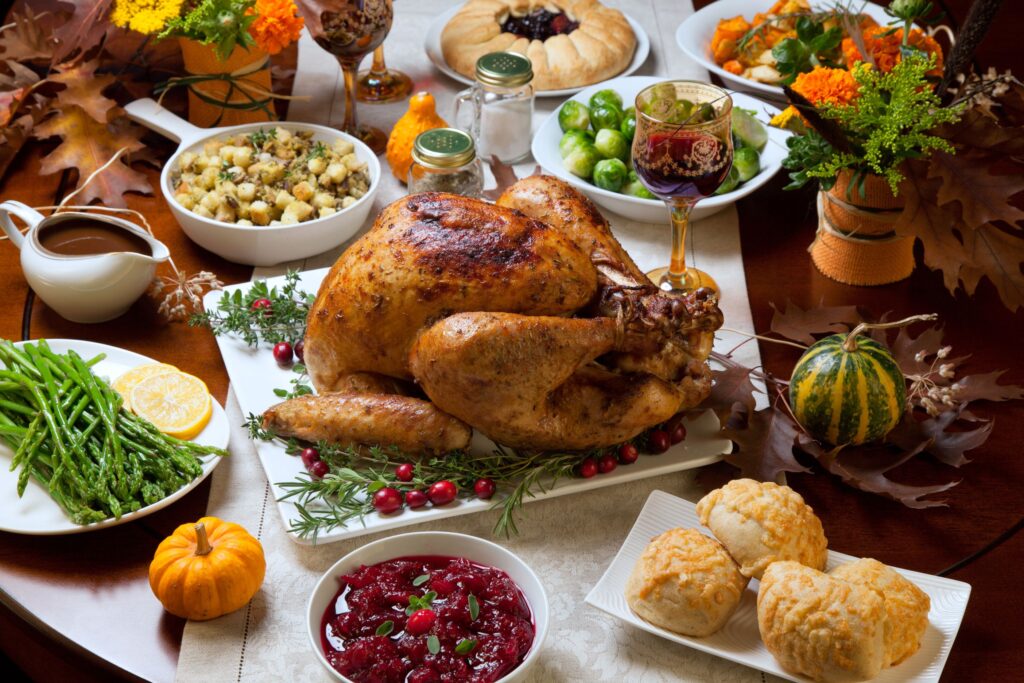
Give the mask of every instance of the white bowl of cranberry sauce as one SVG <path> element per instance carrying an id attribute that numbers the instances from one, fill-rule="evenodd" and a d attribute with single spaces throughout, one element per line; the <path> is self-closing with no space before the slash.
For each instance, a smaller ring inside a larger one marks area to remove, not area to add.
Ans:
<path id="1" fill-rule="evenodd" d="M 365 545 L 343 557 L 322 576 L 312 594 L 307 609 L 309 637 L 319 660 L 337 680 L 353 683 L 428 683 L 451 681 L 474 683 L 508 683 L 521 679 L 536 660 L 548 628 L 549 607 L 546 593 L 536 574 L 518 556 L 491 542 L 469 535 L 444 532 L 417 532 L 392 536 Z"/>

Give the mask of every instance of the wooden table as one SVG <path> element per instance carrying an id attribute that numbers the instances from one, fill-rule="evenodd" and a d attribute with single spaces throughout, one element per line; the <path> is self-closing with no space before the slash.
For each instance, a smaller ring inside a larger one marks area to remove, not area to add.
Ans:
<path id="1" fill-rule="evenodd" d="M 31 537 L 0 533 L 0 649 L 30 677 L 40 681 L 173 680 L 184 621 L 165 614 L 149 590 L 146 570 L 156 544 L 180 522 L 203 515 L 209 490 L 207 483 L 168 508 L 138 522 L 78 536 Z M 790 476 L 790 482 L 824 518 L 832 548 L 935 574 L 1006 536 L 1005 541 L 950 574 L 973 585 L 971 602 L 942 679 L 948 681 L 1006 681 L 1019 679 L 1024 666 L 1024 631 L 1017 626 L 1024 603 L 1013 569 L 1024 563 L 1024 539 L 1015 534 L 1024 513 L 1024 461 L 1019 456 L 1024 430 L 1020 403 L 985 405 L 979 412 L 996 419 L 995 431 L 985 446 L 970 454 L 974 461 L 956 474 L 964 480 L 947 495 L 951 507 L 918 511 L 850 490 L 832 477 L 819 474 Z M 1024 313 L 1009 314 L 986 282 L 972 298 L 948 295 L 938 274 L 919 268 L 908 281 L 880 288 L 853 288 L 830 281 L 816 272 L 806 252 L 816 224 L 811 193 L 783 193 L 780 178 L 738 204 L 746 274 L 756 329 L 767 330 L 773 312 L 769 304 L 858 304 L 877 314 L 891 310 L 893 317 L 928 311 L 939 312 L 957 354 L 972 353 L 968 369 L 1011 369 L 1004 380 L 1024 384 L 1024 368 L 1018 358 L 1024 333 Z M 227 398 L 227 376 L 211 335 L 201 330 L 160 321 L 153 303 L 144 299 L 119 320 L 99 325 L 78 325 L 62 320 L 37 300 L 32 307 L 28 337 L 81 338 L 118 345 L 164 360 L 205 379 L 218 401 Z M 230 264 L 195 246 L 183 236 L 160 198 L 131 196 L 130 206 L 147 214 L 158 237 L 167 243 L 183 271 L 213 270 L 228 284 L 249 279 L 250 268 Z M 36 144 L 23 151 L 0 186 L 0 197 L 39 206 L 53 203 L 61 176 L 39 176 L 39 164 L 46 147 Z M 0 242 L 0 337 L 22 339 L 24 306 L 29 292 L 12 246 Z M 1014 30 L 1024 19 L 1024 8 L 1007 2 L 979 55 L 979 62 L 1024 72 Z M 772 344 L 761 344 L 765 368 L 785 377 L 796 359 L 796 351 Z M 939 466 L 922 462 L 899 473 L 909 481 L 926 482 L 950 475 Z M 949 16 L 963 20 L 969 0 L 946 0 Z M 158 173 L 146 171 L 155 186 Z"/>

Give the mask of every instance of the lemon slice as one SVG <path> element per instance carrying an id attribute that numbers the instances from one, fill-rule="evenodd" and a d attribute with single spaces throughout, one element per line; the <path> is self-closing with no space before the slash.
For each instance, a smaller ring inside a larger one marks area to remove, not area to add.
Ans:
<path id="1" fill-rule="evenodd" d="M 200 379 L 186 373 L 173 372 L 152 375 L 138 382 L 130 392 L 130 403 L 134 412 L 154 424 L 161 432 L 180 439 L 189 440 L 198 435 L 210 420 L 212 413 L 212 400 L 205 384 Z"/>
<path id="2" fill-rule="evenodd" d="M 130 396 L 132 389 L 140 382 L 149 377 L 170 372 L 178 372 L 177 367 L 163 363 L 151 363 L 134 367 L 118 376 L 111 385 L 114 390 L 121 395 L 125 408 L 131 410 Z"/>

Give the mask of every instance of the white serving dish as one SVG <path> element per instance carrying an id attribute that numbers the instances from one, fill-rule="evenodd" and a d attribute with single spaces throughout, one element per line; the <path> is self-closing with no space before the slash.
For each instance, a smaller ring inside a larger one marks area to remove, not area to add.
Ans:
<path id="1" fill-rule="evenodd" d="M 447 24 L 461 8 L 463 4 L 457 4 L 436 16 L 427 29 L 424 47 L 431 62 L 448 77 L 467 85 L 474 85 L 474 79 L 464 76 L 449 66 L 443 56 L 441 45 L 441 33 Z M 623 11 L 623 15 L 629 23 L 636 37 L 636 47 L 631 61 L 619 76 L 625 76 L 633 73 L 641 67 L 648 57 L 650 49 L 650 41 L 642 26 Z M 581 91 L 588 85 L 571 88 L 539 91 L 535 92 L 538 97 L 566 97 Z"/>
<path id="2" fill-rule="evenodd" d="M 375 154 L 360 140 L 343 132 L 312 124 L 276 121 L 207 129 L 197 127 L 170 112 L 151 99 L 140 99 L 126 105 L 125 110 L 131 119 L 179 143 L 178 149 L 164 165 L 160 180 L 160 188 L 172 213 L 188 237 L 201 246 L 230 261 L 249 265 L 266 266 L 304 258 L 328 251 L 349 239 L 362 227 L 373 205 L 373 198 L 380 185 L 380 164 Z M 251 132 L 270 127 L 280 127 L 294 132 L 312 131 L 314 140 L 330 144 L 340 138 L 353 143 L 357 157 L 366 163 L 371 183 L 368 192 L 351 206 L 332 215 L 292 225 L 266 226 L 240 226 L 205 218 L 181 206 L 175 199 L 170 176 L 177 169 L 179 157 L 185 152 L 201 150 L 204 142 L 213 139 L 222 139 L 234 134 Z"/>
<path id="3" fill-rule="evenodd" d="M 588 479 L 576 478 L 564 479 L 545 491 L 526 498 L 526 502 L 580 492 L 710 464 L 721 459 L 723 454 L 731 452 L 732 442 L 720 435 L 718 419 L 709 411 L 686 423 L 687 439 L 659 456 L 642 456 L 637 463 Z M 294 373 L 277 365 L 268 347 L 253 349 L 237 338 L 219 335 L 217 342 L 243 415 L 258 415 L 282 400 L 273 394 L 274 388 L 288 388 Z M 495 500 L 463 499 L 441 507 L 426 506 L 415 510 L 405 508 L 399 513 L 384 515 L 375 512 L 368 514 L 361 522 L 353 520 L 348 526 L 319 534 L 316 543 L 328 543 L 367 534 L 470 513 L 488 511 L 506 492 L 499 488 Z M 253 441 L 285 528 L 296 543 L 309 544 L 313 539 L 303 539 L 289 529 L 300 518 L 291 500 L 279 500 L 286 491 L 277 484 L 294 480 L 305 471 L 299 457 L 288 455 L 280 442 Z M 208 293 L 204 299 L 205 310 L 215 310 L 220 297 L 231 295 L 237 290 L 246 291 L 252 283 L 244 283 Z M 300 289 L 315 293 L 329 269 L 320 269 L 301 273 Z M 490 454 L 494 448 L 493 442 L 476 432 L 469 448 L 475 453 Z M 282 286 L 285 277 L 267 279 L 268 286 Z"/>
<path id="4" fill-rule="evenodd" d="M 780 86 L 766 84 L 729 73 L 715 63 L 711 53 L 711 41 L 719 21 L 741 15 L 750 22 L 756 12 L 765 12 L 774 4 L 774 0 L 718 0 L 691 15 L 676 30 L 676 42 L 685 54 L 722 79 L 729 87 L 742 92 L 747 91 L 780 103 L 786 103 L 786 98 Z M 882 7 L 865 1 L 861 10 L 882 25 L 888 24 L 891 19 Z M 813 9 L 828 9 L 833 3 L 828 0 L 811 0 L 810 4 Z"/>
<path id="5" fill-rule="evenodd" d="M 14 533 L 30 535 L 62 535 L 89 532 L 126 523 L 147 516 L 172 504 L 200 485 L 220 462 L 222 458 L 215 455 L 203 456 L 203 473 L 184 487 L 155 503 L 124 515 L 119 519 L 109 519 L 87 525 L 78 525 L 71 521 L 43 487 L 34 478 L 30 478 L 23 496 L 19 498 L 16 494 L 18 471 L 9 471 L 13 453 L 5 442 L 0 442 L 0 530 Z M 109 380 L 136 366 L 159 362 L 140 354 L 104 344 L 80 340 L 48 339 L 47 343 L 55 353 L 64 353 L 73 349 L 86 361 L 102 353 L 107 357 L 93 367 L 94 373 Z M 216 400 L 212 400 L 213 413 L 210 421 L 193 442 L 226 449 L 229 442 L 230 429 L 225 412 Z M 25 343 L 17 341 L 16 346 L 21 347 Z"/>
<path id="6" fill-rule="evenodd" d="M 683 636 L 650 624 L 633 614 L 625 599 L 626 583 L 636 561 L 652 538 L 672 528 L 695 528 L 708 535 L 714 535 L 700 523 L 693 503 L 658 490 L 651 493 L 627 538 L 603 576 L 586 597 L 586 602 L 636 627 L 674 642 L 799 683 L 810 683 L 810 679 L 784 671 L 761 641 L 757 620 L 756 601 L 759 581 L 751 580 L 735 613 L 719 632 L 703 638 Z M 929 595 L 931 602 L 928 627 L 919 650 L 897 666 L 883 670 L 873 683 L 937 683 L 961 623 L 971 591 L 971 585 L 959 581 L 893 567 Z M 829 550 L 826 571 L 859 558 Z"/>
<path id="7" fill-rule="evenodd" d="M 563 134 L 558 122 L 557 108 L 541 125 L 534 137 L 531 149 L 533 156 L 545 171 L 575 186 L 603 208 L 638 222 L 669 224 L 669 212 L 662 200 L 641 198 L 602 189 L 564 169 L 558 146 Z M 695 221 L 709 216 L 755 191 L 770 180 L 781 167 L 781 163 L 787 154 L 785 140 L 791 133 L 769 126 L 767 143 L 760 157 L 761 169 L 758 174 L 731 192 L 702 199 L 693 210 L 690 218 Z M 609 87 L 621 95 L 625 106 L 631 106 L 637 95 L 648 86 L 667 80 L 663 78 L 644 76 L 627 76 L 592 85 L 570 98 L 585 104 L 595 92 Z M 779 110 L 775 107 L 745 94 L 732 92 L 734 107 L 754 110 L 759 121 L 766 124 Z"/>
<path id="8" fill-rule="evenodd" d="M 329 664 L 322 650 L 320 639 L 321 618 L 338 589 L 337 578 L 362 565 L 371 565 L 399 557 L 434 555 L 466 558 L 474 562 L 501 569 L 516 583 L 525 596 L 532 611 L 535 631 L 532 647 L 522 663 L 507 675 L 499 679 L 498 683 L 511 683 L 524 679 L 529 669 L 534 665 L 543 646 L 549 624 L 549 605 L 547 595 L 539 578 L 525 562 L 510 551 L 494 543 L 470 535 L 446 532 L 417 532 L 391 536 L 362 546 L 340 559 L 320 578 L 307 604 L 307 626 L 311 644 L 320 662 L 336 681 L 353 683 Z"/>

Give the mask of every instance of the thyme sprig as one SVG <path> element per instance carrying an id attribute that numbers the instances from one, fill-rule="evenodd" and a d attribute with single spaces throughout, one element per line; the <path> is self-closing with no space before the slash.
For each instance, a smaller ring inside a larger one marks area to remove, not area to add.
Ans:
<path id="1" fill-rule="evenodd" d="M 216 336 L 227 334 L 238 335 L 248 346 L 255 347 L 262 343 L 272 344 L 282 341 L 293 343 L 304 337 L 307 317 L 315 295 L 299 290 L 299 272 L 290 270 L 285 277 L 285 284 L 280 287 L 269 287 L 264 280 L 255 281 L 244 294 L 239 290 L 223 295 L 218 302 L 216 311 L 206 311 L 194 314 L 189 321 L 190 326 L 205 327 Z M 260 299 L 270 300 L 270 307 L 253 309 L 253 303 Z"/>

